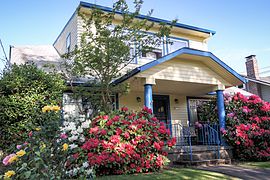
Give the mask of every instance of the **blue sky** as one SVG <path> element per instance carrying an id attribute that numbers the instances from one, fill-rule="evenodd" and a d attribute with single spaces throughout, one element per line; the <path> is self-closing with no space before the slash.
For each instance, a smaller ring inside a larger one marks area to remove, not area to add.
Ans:
<path id="1" fill-rule="evenodd" d="M 245 57 L 251 54 L 257 55 L 259 66 L 262 72 L 268 69 L 261 69 L 270 66 L 270 20 L 270 0 L 264 0 L 257 1 L 251 0 L 174 0 L 145 0 L 141 14 L 146 14 L 150 9 L 154 9 L 153 16 L 164 19 L 171 20 L 177 18 L 178 22 L 213 30 L 217 32 L 209 41 L 209 50 L 238 72 L 245 72 Z M 80 0 L 48 0 L 44 1 L 32 0 L 7 0 L 1 1 L 0 8 L 0 17 L 1 21 L 0 30 L 0 37 L 6 49 L 9 54 L 9 45 L 52 44 L 78 5 Z M 114 0 L 85 0 L 86 2 L 95 3 L 106 6 L 111 6 Z M 3 53 L 0 51 L 0 57 L 3 58 Z"/>

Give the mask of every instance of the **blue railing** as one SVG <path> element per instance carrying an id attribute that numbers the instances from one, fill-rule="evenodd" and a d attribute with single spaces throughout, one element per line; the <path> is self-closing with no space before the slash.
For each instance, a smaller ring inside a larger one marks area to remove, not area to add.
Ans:
<path id="1" fill-rule="evenodd" d="M 219 124 L 201 124 L 201 127 L 198 127 L 198 144 L 203 145 L 207 145 L 207 148 L 210 150 L 215 150 L 217 158 L 220 159 L 220 152 L 221 136 L 219 128 Z"/>
<path id="2" fill-rule="evenodd" d="M 165 125 L 171 130 L 171 136 L 176 138 L 176 148 L 179 149 L 183 150 L 184 153 L 189 153 L 190 155 L 190 160 L 192 160 L 192 138 L 191 134 L 190 127 L 186 126 L 181 125 L 183 124 L 178 123 L 176 124 L 169 124 Z"/>
<path id="3" fill-rule="evenodd" d="M 171 136 L 176 138 L 176 147 L 177 149 L 181 149 L 184 153 L 188 153 L 190 155 L 190 159 L 192 162 L 192 146 L 195 145 L 200 145 L 207 146 L 207 150 L 212 150 L 216 152 L 216 158 L 220 160 L 220 153 L 221 135 L 219 129 L 220 129 L 218 124 L 201 124 L 200 128 L 199 126 L 195 132 L 195 127 L 183 126 L 182 124 L 178 123 L 179 124 L 169 124 L 165 125 L 171 130 Z"/>

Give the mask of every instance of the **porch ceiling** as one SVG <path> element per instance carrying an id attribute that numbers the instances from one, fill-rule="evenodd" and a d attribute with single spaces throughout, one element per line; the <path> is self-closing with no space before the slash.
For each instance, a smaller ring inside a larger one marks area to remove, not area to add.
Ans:
<path id="1" fill-rule="evenodd" d="M 207 84 L 194 83 L 177 81 L 161 80 L 156 80 L 156 85 L 153 85 L 153 94 L 175 94 L 187 96 L 201 96 L 205 95 L 210 92 L 215 88 L 215 85 Z M 139 78 L 135 77 L 130 80 L 130 87 L 131 91 L 143 92 L 144 90 L 144 85 L 145 81 L 143 78 Z"/>

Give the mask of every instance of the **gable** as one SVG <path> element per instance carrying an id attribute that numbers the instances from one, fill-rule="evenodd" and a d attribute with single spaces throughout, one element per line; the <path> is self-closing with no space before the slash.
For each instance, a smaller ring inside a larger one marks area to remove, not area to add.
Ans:
<path id="1" fill-rule="evenodd" d="M 186 82 L 190 82 L 206 84 L 211 84 L 216 85 L 220 84 L 229 85 L 231 84 L 228 82 L 218 74 L 208 67 L 208 66 L 201 62 L 197 61 L 178 58 L 174 58 L 172 59 L 149 69 L 136 75 L 136 77 L 152 77 L 156 79 L 165 80 L 177 81 Z"/>

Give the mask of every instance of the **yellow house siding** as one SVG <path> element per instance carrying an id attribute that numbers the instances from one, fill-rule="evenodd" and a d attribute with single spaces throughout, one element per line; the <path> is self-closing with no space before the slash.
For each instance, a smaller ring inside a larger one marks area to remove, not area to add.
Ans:
<path id="1" fill-rule="evenodd" d="M 170 96 L 170 109 L 172 124 L 176 124 L 179 123 L 183 125 L 187 125 L 188 121 L 187 106 L 187 101 L 185 96 L 182 96 L 174 94 L 165 94 Z M 119 99 L 119 106 L 120 108 L 124 106 L 128 107 L 130 110 L 134 110 L 137 111 L 141 110 L 144 104 L 144 96 L 143 92 L 130 92 L 129 94 L 120 96 Z M 139 97 L 141 98 L 141 102 L 137 102 L 136 98 Z M 175 103 L 175 99 L 178 99 L 178 103 Z"/>
<path id="2" fill-rule="evenodd" d="M 144 104 L 144 96 L 143 92 L 136 92 L 132 91 L 127 94 L 125 95 L 120 95 L 119 100 L 119 106 L 120 108 L 124 106 L 128 107 L 130 110 L 134 110 L 137 111 L 141 110 Z M 141 102 L 137 102 L 137 97 L 140 97 L 141 98 Z"/>
<path id="3" fill-rule="evenodd" d="M 230 83 L 227 82 L 221 77 L 216 73 L 201 62 L 189 60 L 181 59 L 176 59 L 176 58 L 158 65 L 151 68 L 135 76 L 140 77 L 147 77 L 152 76 L 157 79 L 169 80 L 176 81 L 190 82 L 208 84 L 215 84 L 213 85 L 222 84 L 226 85 Z"/>
<path id="4" fill-rule="evenodd" d="M 171 95 L 170 96 L 170 106 L 171 116 L 172 124 L 177 124 L 179 123 L 185 126 L 188 122 L 188 116 L 187 105 L 187 101 L 185 96 L 181 96 L 173 94 Z M 175 99 L 178 99 L 178 103 L 175 102 Z"/>
<path id="5" fill-rule="evenodd" d="M 71 51 L 74 50 L 74 49 L 77 44 L 77 18 L 78 16 L 76 12 L 75 13 L 71 18 L 70 20 L 65 27 L 59 36 L 56 40 L 54 44 L 53 44 L 55 48 L 60 55 L 67 53 L 66 46 L 66 39 L 69 34 L 70 34 L 71 38 L 70 49 Z"/>

